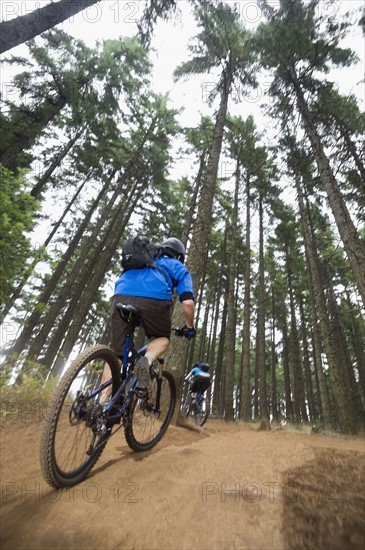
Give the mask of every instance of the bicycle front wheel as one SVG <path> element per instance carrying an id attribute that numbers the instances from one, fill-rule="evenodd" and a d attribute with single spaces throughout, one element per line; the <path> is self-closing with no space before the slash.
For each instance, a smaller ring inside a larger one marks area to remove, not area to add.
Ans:
<path id="1" fill-rule="evenodd" d="M 137 452 L 149 450 L 158 443 L 165 433 L 170 423 L 174 411 L 176 399 L 176 390 L 175 381 L 171 373 L 164 370 L 161 379 L 153 371 L 152 378 L 152 397 L 148 400 L 144 397 L 140 397 L 136 392 L 132 398 L 130 412 L 125 428 L 125 434 L 126 440 L 131 449 Z"/>
<path id="2" fill-rule="evenodd" d="M 120 384 L 120 369 L 117 357 L 111 349 L 102 345 L 97 345 L 87 349 L 75 359 L 59 383 L 49 406 L 41 440 L 40 459 L 43 477 L 50 485 L 56 488 L 69 487 L 78 483 L 84 479 L 100 457 L 112 431 L 105 426 L 105 419 L 102 415 L 102 402 L 108 402 L 117 390 Z M 113 382 L 102 391 L 97 392 L 97 388 L 109 380 Z"/>

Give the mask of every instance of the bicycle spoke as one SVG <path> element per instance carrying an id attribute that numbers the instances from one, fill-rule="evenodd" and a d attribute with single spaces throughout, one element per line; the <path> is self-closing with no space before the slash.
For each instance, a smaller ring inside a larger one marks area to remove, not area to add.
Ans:
<path id="1" fill-rule="evenodd" d="M 170 422 L 175 404 L 175 387 L 173 377 L 168 373 L 164 373 L 162 380 L 159 411 L 155 409 L 156 404 L 157 386 L 157 378 L 154 379 L 152 385 L 152 396 L 148 401 L 144 398 L 135 395 L 133 399 L 130 416 L 125 431 L 126 440 L 131 448 L 136 451 L 147 450 L 157 443 L 165 432 Z"/>
<path id="2" fill-rule="evenodd" d="M 110 434 L 110 430 L 106 424 L 107 420 L 102 415 L 103 407 L 100 402 L 107 402 L 111 394 L 116 391 L 120 378 L 118 362 L 113 352 L 105 346 L 96 346 L 87 350 L 76 359 L 61 381 L 51 403 L 42 437 L 41 448 L 41 464 L 44 477 L 52 485 L 56 487 L 69 486 L 82 480 L 97 460 L 101 453 Z M 114 380 L 112 384 L 99 391 L 96 390 L 109 380 Z"/>

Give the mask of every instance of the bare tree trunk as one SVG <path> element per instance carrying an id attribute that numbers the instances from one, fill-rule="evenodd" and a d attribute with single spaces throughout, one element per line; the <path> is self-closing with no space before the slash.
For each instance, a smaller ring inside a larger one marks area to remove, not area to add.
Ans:
<path id="1" fill-rule="evenodd" d="M 251 386 L 250 351 L 250 327 L 251 305 L 251 248 L 250 237 L 251 233 L 250 190 L 250 176 L 247 174 L 246 183 L 246 209 L 245 248 L 246 254 L 244 272 L 244 291 L 243 314 L 242 343 L 242 352 L 241 363 L 242 381 L 240 411 L 240 417 L 246 422 L 252 419 L 251 404 Z"/>
<path id="2" fill-rule="evenodd" d="M 75 135 L 59 152 L 53 160 L 48 168 L 44 173 L 38 180 L 36 185 L 31 190 L 30 194 L 36 198 L 38 198 L 49 179 L 52 174 L 61 163 L 83 132 L 83 129 L 78 131 Z"/>
<path id="3" fill-rule="evenodd" d="M 321 179 L 327 194 L 328 199 L 352 270 L 353 275 L 365 306 L 365 248 L 362 242 L 351 218 L 344 200 L 322 146 L 321 140 L 317 132 L 294 68 L 290 68 L 289 71 L 290 78 L 294 86 L 297 98 L 297 104 L 303 120 L 305 129 L 312 146 Z"/>
<path id="4" fill-rule="evenodd" d="M 235 295 L 237 264 L 237 251 L 236 253 L 237 241 L 238 209 L 238 195 L 240 179 L 240 171 L 239 160 L 237 160 L 235 179 L 235 189 L 234 196 L 232 217 L 229 234 L 230 249 L 228 279 L 228 306 L 226 330 L 225 345 L 225 356 L 226 360 L 225 377 L 225 421 L 234 421 L 233 395 L 234 381 L 235 350 L 236 340 L 236 318 Z"/>
<path id="5" fill-rule="evenodd" d="M 264 268 L 264 245 L 263 222 L 263 199 L 260 193 L 259 202 L 259 269 L 258 292 L 258 305 L 257 322 L 256 345 L 256 371 L 258 375 L 258 394 L 259 416 L 260 420 L 269 426 L 269 417 L 267 403 L 266 370 L 265 349 L 265 291 Z"/>
<path id="6" fill-rule="evenodd" d="M 276 346 L 275 337 L 275 314 L 276 310 L 275 303 L 275 297 L 273 285 L 271 287 L 272 315 L 271 340 L 271 360 L 272 382 L 272 386 L 271 390 L 272 394 L 272 416 L 274 422 L 278 423 L 279 419 L 278 413 L 277 392 L 276 370 L 277 362 Z"/>
<path id="7" fill-rule="evenodd" d="M 287 272 L 289 293 L 290 305 L 290 351 L 291 363 L 293 371 L 294 408 L 295 418 L 295 422 L 301 422 L 301 420 L 307 421 L 308 419 L 305 404 L 304 387 L 303 380 L 302 367 L 300 359 L 300 355 L 299 340 L 296 321 L 294 298 L 292 284 L 292 279 L 291 270 L 288 257 L 288 251 L 286 251 L 287 265 Z"/>
<path id="8" fill-rule="evenodd" d="M 187 264 L 191 274 L 195 291 L 195 294 L 199 288 L 204 270 L 204 264 L 210 235 L 212 220 L 213 201 L 215 193 L 220 155 L 222 145 L 224 129 L 227 113 L 228 100 L 232 79 L 231 75 L 226 79 L 223 91 L 222 92 L 220 104 L 213 133 L 212 144 L 209 153 L 205 171 L 192 234 L 192 240 L 188 255 Z M 180 403 L 182 392 L 185 366 L 187 354 L 187 343 L 177 338 L 172 341 L 166 356 L 166 364 L 169 369 L 173 371 L 177 386 L 177 402 Z M 182 320 L 182 317 L 177 307 L 174 311 L 174 320 Z"/>
<path id="9" fill-rule="evenodd" d="M 0 54 L 21 44 L 50 29 L 88 7 L 99 2 L 99 0 L 73 0 L 71 3 L 70 0 L 61 0 L 57 2 L 51 2 L 45 6 L 34 11 L 0 23 Z"/>
<path id="10" fill-rule="evenodd" d="M 192 228 L 193 223 L 193 219 L 196 207 L 198 195 L 199 191 L 201 187 L 203 173 L 206 165 L 206 159 L 207 151 L 204 151 L 200 158 L 199 168 L 197 176 L 195 180 L 194 190 L 192 198 L 190 202 L 187 214 L 186 223 L 182 233 L 182 239 L 181 239 L 185 246 L 186 246 L 188 239 L 190 233 Z"/>
<path id="11" fill-rule="evenodd" d="M 316 375 L 318 379 L 319 400 L 322 413 L 322 419 L 326 426 L 330 426 L 334 419 L 332 418 L 327 380 L 324 373 L 322 361 L 320 331 L 318 324 L 317 309 L 314 294 L 312 277 L 309 269 L 308 272 L 308 283 L 310 295 L 310 312 L 313 338 L 312 336 L 314 361 L 316 371 Z M 307 246 L 310 244 L 305 242 L 305 252 L 308 266 L 309 264 Z"/>
<path id="12" fill-rule="evenodd" d="M 356 433 L 356 425 L 348 398 L 348 392 L 346 388 L 346 384 L 341 367 L 338 362 L 333 340 L 333 331 L 330 325 L 323 290 L 319 269 L 311 232 L 310 218 L 308 208 L 304 206 L 303 192 L 297 176 L 296 183 L 304 241 L 307 253 L 314 297 L 319 318 L 328 362 L 332 385 L 339 416 L 342 431 L 352 433 Z"/>
<path id="13" fill-rule="evenodd" d="M 315 403 L 314 399 L 313 386 L 312 375 L 310 367 L 309 355 L 308 346 L 308 339 L 306 325 L 306 320 L 304 310 L 304 306 L 302 296 L 300 296 L 299 302 L 299 306 L 301 318 L 301 332 L 302 338 L 303 360 L 304 369 L 305 375 L 307 400 L 308 402 L 309 417 L 312 422 L 317 419 L 317 415 Z"/>
<path id="14" fill-rule="evenodd" d="M 289 352 L 288 331 L 286 315 L 286 307 L 285 302 L 283 299 L 282 308 L 282 318 L 281 329 L 283 337 L 283 350 L 282 354 L 283 358 L 284 383 L 284 387 L 286 408 L 286 420 L 290 422 L 293 421 L 293 405 L 291 397 L 290 371 L 289 366 Z"/>

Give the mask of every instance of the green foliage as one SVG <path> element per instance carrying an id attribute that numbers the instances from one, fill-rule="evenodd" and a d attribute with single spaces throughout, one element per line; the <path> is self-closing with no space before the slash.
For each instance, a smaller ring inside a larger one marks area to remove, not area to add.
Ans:
<path id="1" fill-rule="evenodd" d="M 0 241 L 1 251 L 0 274 L 0 303 L 6 303 L 12 291 L 15 284 L 19 281 L 26 270 L 27 261 L 35 254 L 27 234 L 33 229 L 38 208 L 38 204 L 28 191 L 29 184 L 25 181 L 25 173 L 21 170 L 17 175 L 0 165 L 0 176 L 1 180 L 0 195 Z"/>
<path id="2" fill-rule="evenodd" d="M 214 69 L 220 69 L 219 82 L 210 94 L 209 100 L 213 101 L 217 94 L 224 90 L 229 80 L 238 80 L 246 86 L 256 86 L 255 71 L 256 67 L 252 49 L 249 44 L 252 35 L 242 26 L 238 15 L 234 10 L 228 9 L 226 4 L 219 2 L 214 5 L 210 3 L 198 6 L 195 11 L 198 24 L 201 30 L 189 47 L 192 58 L 178 66 L 174 73 L 176 80 L 191 75 L 209 73 L 214 73 Z"/>
<path id="3" fill-rule="evenodd" d="M 52 377 L 46 380 L 47 372 L 45 366 L 29 359 L 25 362 L 20 371 L 16 367 L 17 359 L 14 355 L 12 359 L 2 366 L 0 377 L 0 394 L 1 400 L 0 417 L 8 421 L 17 421 L 26 419 L 30 420 L 31 417 L 38 416 L 38 420 L 44 419 L 44 411 L 53 392 L 58 381 L 57 377 Z"/>

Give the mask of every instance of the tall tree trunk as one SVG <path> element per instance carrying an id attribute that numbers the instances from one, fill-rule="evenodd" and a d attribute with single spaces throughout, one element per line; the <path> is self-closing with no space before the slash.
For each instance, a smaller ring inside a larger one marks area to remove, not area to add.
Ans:
<path id="1" fill-rule="evenodd" d="M 260 420 L 267 426 L 269 426 L 269 417 L 267 403 L 266 368 L 265 345 L 265 289 L 264 266 L 264 244 L 263 221 L 263 199 L 260 192 L 259 201 L 259 268 L 258 291 L 257 335 L 256 340 L 256 371 L 258 374 L 258 393 L 259 415 Z"/>
<path id="2" fill-rule="evenodd" d="M 192 200 L 190 201 L 186 219 L 186 223 L 183 230 L 181 239 L 185 246 L 186 246 L 188 239 L 190 233 L 193 225 L 193 219 L 196 207 L 198 195 L 199 191 L 201 187 L 203 173 L 206 165 L 206 161 L 207 151 L 204 151 L 200 157 L 199 168 L 197 176 L 195 182 Z"/>
<path id="3" fill-rule="evenodd" d="M 36 198 L 38 198 L 53 172 L 54 172 L 61 163 L 78 139 L 82 134 L 84 130 L 80 129 L 75 135 L 58 153 L 42 176 L 38 180 L 35 186 L 31 190 L 30 194 Z"/>
<path id="4" fill-rule="evenodd" d="M 315 125 L 308 107 L 294 68 L 289 68 L 289 77 L 294 86 L 296 94 L 298 108 L 304 123 L 304 127 L 310 141 L 316 160 L 320 176 L 328 197 L 329 202 L 353 273 L 353 274 L 365 307 L 365 248 L 353 223 L 342 195 L 324 151 L 320 137 L 317 132 Z"/>
<path id="5" fill-rule="evenodd" d="M 245 248 L 246 254 L 244 272 L 244 291 L 243 314 L 242 343 L 242 353 L 241 362 L 242 382 L 240 408 L 240 417 L 246 422 L 252 419 L 251 402 L 251 386 L 250 351 L 250 328 L 251 306 L 251 261 L 250 238 L 251 233 L 250 190 L 250 178 L 248 174 L 246 181 L 246 225 Z"/>
<path id="6" fill-rule="evenodd" d="M 219 340 L 215 370 L 215 378 L 213 398 L 213 412 L 221 417 L 222 415 L 222 399 L 224 383 L 223 382 L 224 370 L 223 366 L 224 358 L 224 347 L 228 305 L 228 278 L 224 280 L 225 273 L 223 273 L 226 262 L 227 231 L 227 230 L 226 228 L 224 241 L 222 249 L 221 276 L 222 283 L 220 288 L 224 298 L 221 322 L 221 332 L 219 336 Z"/>
<path id="7" fill-rule="evenodd" d="M 88 7 L 99 2 L 99 0 L 75 0 L 71 2 L 68 0 L 60 0 L 57 2 L 51 2 L 44 6 L 24 15 L 24 13 L 13 19 L 6 21 L 0 23 L 0 54 L 21 44 L 50 29 Z M 21 10 L 23 5 L 21 4 Z"/>
<path id="8" fill-rule="evenodd" d="M 304 369 L 305 375 L 307 400 L 308 402 L 309 417 L 312 422 L 316 420 L 317 416 L 314 398 L 312 376 L 310 366 L 308 346 L 308 339 L 306 326 L 306 322 L 304 310 L 304 305 L 302 296 L 300 296 L 299 301 L 299 306 L 301 317 L 301 332 L 302 338 L 303 360 Z"/>
<path id="9" fill-rule="evenodd" d="M 213 379 L 213 387 L 215 392 L 218 381 L 217 375 L 219 367 L 218 366 L 218 360 L 216 360 L 217 340 L 219 318 L 221 310 L 221 299 L 222 281 L 223 283 L 222 274 L 222 268 L 221 270 L 218 287 L 217 286 L 216 304 L 214 322 L 214 328 L 212 338 L 212 344 L 210 348 L 210 352 L 208 360 L 211 368 L 211 375 Z M 210 391 L 212 394 L 212 384 L 210 387 Z"/>
<path id="10" fill-rule="evenodd" d="M 235 179 L 235 187 L 231 225 L 229 233 L 230 251 L 229 259 L 228 282 L 228 306 L 225 345 L 225 359 L 226 363 L 225 374 L 225 421 L 234 421 L 233 395 L 234 379 L 235 352 L 236 338 L 236 318 L 235 295 L 237 264 L 237 255 L 236 251 L 237 241 L 238 209 L 238 195 L 240 179 L 240 171 L 239 160 L 237 160 Z"/>
<path id="11" fill-rule="evenodd" d="M 290 371 L 289 366 L 289 352 L 288 331 L 286 313 L 286 305 L 283 299 L 282 308 L 282 317 L 281 330 L 283 337 L 283 349 L 282 353 L 283 359 L 284 384 L 286 419 L 288 422 L 292 422 L 294 417 L 293 412 L 293 405 L 291 397 Z"/>
<path id="12" fill-rule="evenodd" d="M 226 328 L 228 305 L 228 279 L 226 285 L 222 315 L 222 326 L 219 338 L 217 357 L 216 385 L 213 398 L 213 406 L 220 419 L 224 417 L 224 406 L 225 384 L 225 376 L 226 362 L 224 354 L 224 346 L 225 342 Z"/>
<path id="13" fill-rule="evenodd" d="M 67 205 L 58 221 L 55 223 L 51 232 L 48 236 L 44 243 L 44 247 L 47 247 L 53 237 L 61 226 L 66 216 L 70 211 L 73 205 L 76 201 L 81 192 L 88 181 L 92 173 L 92 170 L 90 170 L 83 181 L 71 200 Z M 108 179 L 110 181 L 116 172 L 114 171 Z"/>
<path id="14" fill-rule="evenodd" d="M 304 388 L 302 370 L 300 355 L 299 340 L 296 321 L 294 298 L 292 284 L 292 278 L 291 269 L 289 263 L 289 258 L 288 251 L 286 251 L 287 265 L 287 273 L 289 294 L 290 306 L 290 351 L 291 363 L 293 370 L 294 409 L 295 417 L 295 422 L 301 422 L 301 420 L 308 421 L 305 403 Z"/>
<path id="15" fill-rule="evenodd" d="M 271 362 L 272 382 L 272 386 L 271 390 L 272 394 L 272 417 L 274 422 L 278 424 L 279 418 L 278 412 L 277 393 L 277 383 L 276 376 L 277 356 L 276 352 L 275 331 L 276 310 L 275 301 L 275 297 L 273 285 L 271 287 L 272 315 L 271 340 Z"/>
<path id="16" fill-rule="evenodd" d="M 317 308 L 314 293 L 314 287 L 310 270 L 308 270 L 308 281 L 310 301 L 309 300 L 310 308 L 310 313 L 312 329 L 313 357 L 316 370 L 316 376 L 318 380 L 318 385 L 320 406 L 322 414 L 322 419 L 325 425 L 330 426 L 334 419 L 332 418 L 331 411 L 328 387 L 327 386 L 327 381 L 324 373 L 322 361 L 322 350 L 320 334 L 320 329 L 318 325 Z M 307 249 L 308 243 L 305 242 L 305 253 L 308 266 L 309 264 L 308 253 Z"/>
<path id="17" fill-rule="evenodd" d="M 206 167 L 204 174 L 192 235 L 191 245 L 188 254 L 187 265 L 192 277 L 195 293 L 200 286 L 200 282 L 203 274 L 207 248 L 209 242 L 212 220 L 213 201 L 215 193 L 219 162 L 227 113 L 228 99 L 232 81 L 232 76 L 228 75 L 225 80 L 224 88 L 221 95 L 220 104 L 213 133 L 212 144 L 209 153 Z M 177 386 L 177 402 L 180 403 L 182 392 L 185 366 L 187 354 L 187 343 L 177 338 L 172 341 L 166 356 L 166 365 L 173 371 Z M 182 320 L 181 314 L 177 307 L 174 310 L 174 320 Z"/>
<path id="18" fill-rule="evenodd" d="M 305 207 L 302 188 L 298 177 L 296 177 L 296 185 L 299 205 L 304 242 L 307 254 L 313 287 L 313 292 L 314 296 L 324 342 L 329 368 L 333 390 L 341 424 L 341 429 L 345 432 L 356 433 L 356 425 L 348 398 L 348 394 L 345 381 L 341 367 L 338 363 L 335 349 L 333 341 L 333 332 L 329 322 L 318 263 L 313 244 L 311 229 L 309 212 L 308 207 Z"/>

